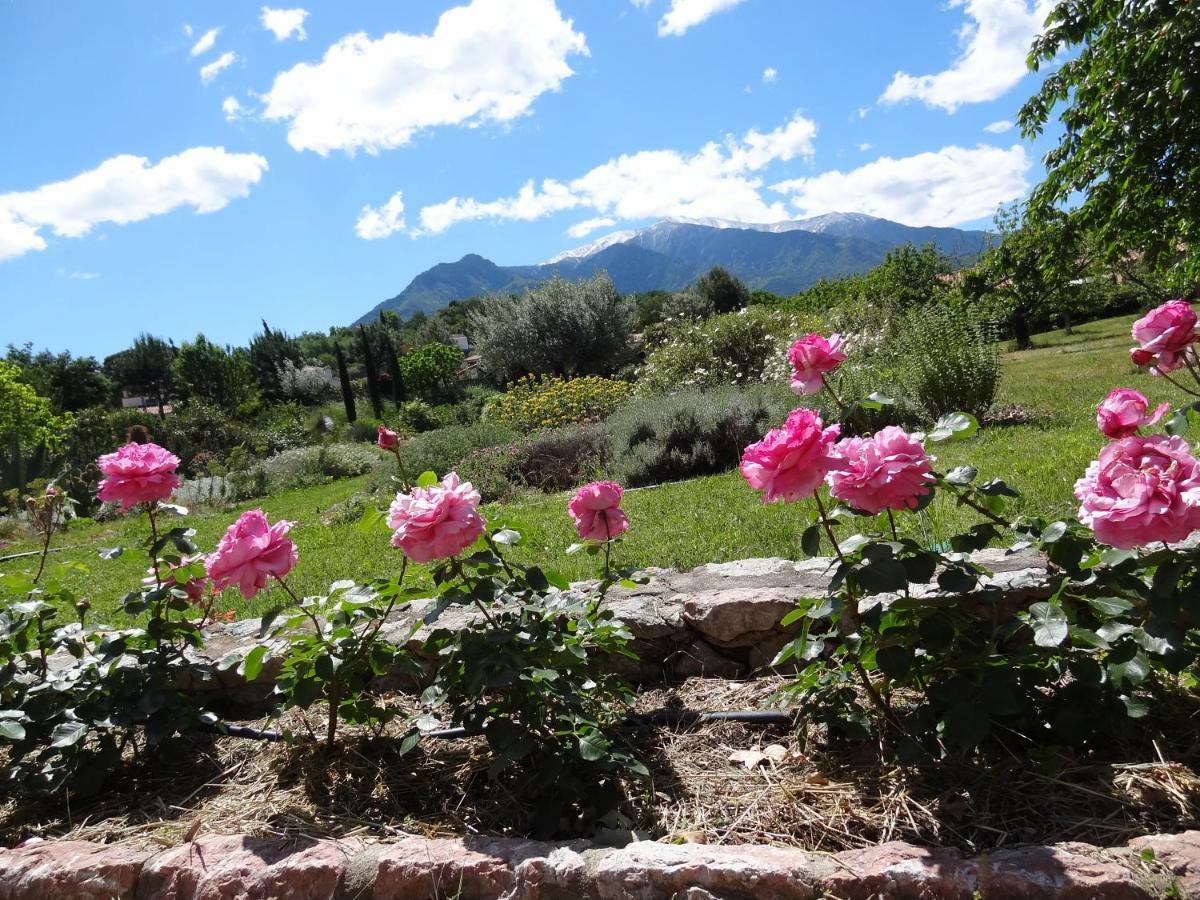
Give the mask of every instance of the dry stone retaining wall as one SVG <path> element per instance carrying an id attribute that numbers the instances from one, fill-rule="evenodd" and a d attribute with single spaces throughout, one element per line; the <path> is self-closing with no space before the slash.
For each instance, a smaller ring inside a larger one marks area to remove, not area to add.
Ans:
<path id="1" fill-rule="evenodd" d="M 1124 849 L 1106 850 L 1076 843 L 1001 850 L 986 856 L 966 857 L 953 850 L 929 850 L 898 842 L 833 855 L 767 846 L 717 846 L 640 842 L 617 848 L 498 839 L 405 839 L 376 845 L 357 840 L 270 840 L 243 835 L 209 836 L 160 852 L 78 842 L 42 842 L 0 852 L 0 900 L 624 900 L 807 900 L 812 897 L 845 900 L 1008 900 L 1149 900 L 1160 897 L 1200 897 L 1200 832 L 1140 837 Z"/>

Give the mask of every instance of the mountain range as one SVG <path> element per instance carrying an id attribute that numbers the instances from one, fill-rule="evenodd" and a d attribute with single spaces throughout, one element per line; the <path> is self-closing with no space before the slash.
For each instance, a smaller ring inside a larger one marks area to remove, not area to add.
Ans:
<path id="1" fill-rule="evenodd" d="M 372 321 L 382 310 L 393 310 L 404 319 L 419 311 L 430 314 L 455 300 L 486 294 L 517 291 L 555 277 L 582 278 L 605 270 L 621 293 L 681 289 L 714 266 L 721 265 L 753 289 L 762 289 L 785 295 L 805 289 L 820 280 L 864 272 L 881 262 L 889 250 L 910 243 L 919 246 L 930 244 L 951 257 L 967 261 L 985 248 L 986 232 L 943 227 L 917 227 L 856 213 L 832 213 L 808 219 L 761 224 L 715 219 L 667 219 L 642 229 L 615 232 L 536 265 L 500 266 L 477 254 L 469 254 L 452 263 L 441 263 L 416 276 L 400 294 L 383 301 L 357 321 Z"/>

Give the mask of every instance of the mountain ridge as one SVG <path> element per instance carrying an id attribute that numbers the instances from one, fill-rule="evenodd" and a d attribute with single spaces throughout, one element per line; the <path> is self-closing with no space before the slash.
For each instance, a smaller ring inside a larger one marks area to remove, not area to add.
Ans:
<path id="1" fill-rule="evenodd" d="M 501 266 L 473 252 L 455 262 L 441 262 L 416 276 L 400 294 L 384 300 L 354 323 L 369 322 L 385 309 L 407 317 L 418 311 L 431 313 L 456 300 L 478 295 L 523 290 L 556 276 L 575 279 L 606 271 L 622 294 L 655 289 L 680 290 L 716 264 L 724 267 L 751 287 L 790 295 L 823 279 L 865 272 L 882 260 L 888 251 L 904 244 L 931 244 L 950 256 L 969 259 L 985 247 L 986 233 L 947 227 L 911 226 L 857 213 L 832 213 L 817 217 L 773 223 L 747 223 L 718 219 L 665 219 L 641 229 L 614 232 L 536 265 Z"/>

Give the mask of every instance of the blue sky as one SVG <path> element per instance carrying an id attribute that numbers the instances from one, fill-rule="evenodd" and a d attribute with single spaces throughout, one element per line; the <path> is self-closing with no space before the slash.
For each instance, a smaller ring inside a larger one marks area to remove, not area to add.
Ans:
<path id="1" fill-rule="evenodd" d="M 1024 73 L 1023 57 L 1048 3 L 1044 0 L 394 0 L 262 7 L 244 2 L 0 1 L 0 259 L 0 344 L 21 343 L 102 356 L 120 349 L 142 330 L 185 341 L 200 331 L 218 342 L 244 343 L 262 319 L 292 332 L 348 323 L 430 266 L 475 251 L 501 264 L 537 262 L 611 231 L 674 215 L 767 221 L 839 210 L 872 213 L 912 224 L 986 225 L 997 204 L 1022 196 L 1039 178 L 1049 137 L 1030 143 L 1006 127 L 1039 78 Z"/>

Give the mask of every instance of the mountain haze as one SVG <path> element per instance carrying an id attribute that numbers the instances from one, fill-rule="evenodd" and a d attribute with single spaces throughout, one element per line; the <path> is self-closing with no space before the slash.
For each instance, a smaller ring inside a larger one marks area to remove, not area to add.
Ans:
<path id="1" fill-rule="evenodd" d="M 401 293 L 380 303 L 357 321 L 371 321 L 383 310 L 393 310 L 403 318 L 419 311 L 432 313 L 454 300 L 491 293 L 517 291 L 556 276 L 575 279 L 606 271 L 622 293 L 661 289 L 673 291 L 684 287 L 715 265 L 723 266 L 753 289 L 762 289 L 785 295 L 805 289 L 820 280 L 867 271 L 881 261 L 889 250 L 910 243 L 920 246 L 930 244 L 953 258 L 972 258 L 984 248 L 986 232 L 937 227 L 914 227 L 861 214 L 834 213 L 804 220 L 757 224 L 715 219 L 666 219 L 644 229 L 616 232 L 539 264 L 502 267 L 474 253 L 455 262 L 438 264 L 417 276 Z"/>

